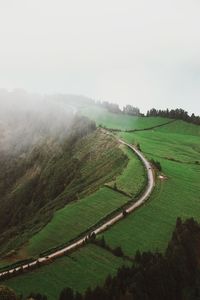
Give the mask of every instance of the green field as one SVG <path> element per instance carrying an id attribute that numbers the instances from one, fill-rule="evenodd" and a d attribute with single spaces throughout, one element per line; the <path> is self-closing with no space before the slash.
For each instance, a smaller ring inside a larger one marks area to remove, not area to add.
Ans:
<path id="1" fill-rule="evenodd" d="M 115 114 L 110 112 L 106 109 L 93 105 L 95 106 L 86 107 L 82 107 L 80 110 L 81 113 L 89 118 L 94 120 L 97 124 L 98 125 L 106 126 L 108 128 L 125 130 L 138 129 L 142 129 L 151 127 L 163 124 L 168 122 L 170 119 L 158 117 L 151 117 L 145 118 L 147 117 L 136 117 L 128 115 L 119 114 Z"/>
<path id="2" fill-rule="evenodd" d="M 27 297 L 32 292 L 44 294 L 48 295 L 48 300 L 57 300 L 62 289 L 69 286 L 78 291 L 81 292 L 85 291 L 89 286 L 92 287 L 102 284 L 108 274 L 114 275 L 117 271 L 118 268 L 124 264 L 130 264 L 130 263 L 120 258 L 114 256 L 109 252 L 94 245 L 88 245 L 68 256 L 58 259 L 53 263 L 45 266 L 34 271 L 9 280 L 3 283 L 12 288 L 16 291 L 18 295 L 22 294 Z"/>
<path id="3" fill-rule="evenodd" d="M 175 122 L 152 130 L 129 133 L 119 133 L 118 135 L 126 141 L 133 144 L 139 143 L 142 150 L 147 158 L 158 160 L 161 164 L 163 173 L 168 178 L 163 181 L 157 178 L 157 183 L 153 194 L 145 205 L 126 217 L 103 234 L 107 243 L 112 247 L 121 246 L 126 255 L 133 256 L 137 250 L 159 250 L 163 251 L 166 247 L 178 216 L 184 218 L 193 217 L 200 221 L 200 166 L 199 162 L 200 150 L 199 127 L 180 121 Z M 54 264 L 44 267 L 33 273 L 7 281 L 6 283 L 17 291 L 27 293 L 37 286 L 39 292 L 47 291 L 50 285 L 49 299 L 56 299 L 54 292 L 60 290 L 65 284 L 82 292 L 88 285 L 93 286 L 102 282 L 108 274 L 113 274 L 122 261 L 114 262 L 112 255 L 94 246 L 88 246 L 76 252 L 69 257 L 57 260 Z M 108 189 L 104 188 L 98 191 L 99 198 L 94 194 L 76 203 L 69 213 L 70 217 L 65 220 L 65 213 L 67 214 L 67 207 L 60 211 L 58 216 L 54 216 L 54 224 L 49 223 L 31 242 L 28 249 L 32 254 L 45 247 L 44 240 L 52 245 L 57 242 L 48 237 L 55 237 L 61 229 L 60 239 L 76 232 L 82 227 L 82 219 L 85 223 L 83 225 L 86 229 L 92 218 L 96 218 L 96 214 L 104 214 L 107 209 L 113 210 L 114 206 L 123 204 L 128 198 L 122 199 L 122 195 Z M 139 188 L 140 182 L 139 178 L 134 180 L 134 174 L 139 174 L 140 179 L 144 175 L 142 166 L 137 164 L 138 160 L 129 150 L 124 148 L 130 160 L 123 173 L 117 177 L 116 182 L 118 188 L 134 194 L 133 183 Z M 108 191 L 115 194 L 116 202 L 106 200 Z M 146 122 L 151 122 L 150 127 L 157 122 L 159 118 L 148 118 Z M 132 121 L 126 120 L 120 127 L 126 126 Z M 66 262 L 67 270 L 63 273 L 62 266 Z M 60 282 L 63 282 L 63 276 L 67 282 L 61 287 Z M 84 206 L 79 211 L 77 204 Z M 105 123 L 108 127 L 109 120 L 105 119 Z M 125 116 L 116 116 L 116 120 L 121 118 Z M 110 125 L 115 124 L 112 119 Z M 88 212 L 84 209 L 88 206 Z M 106 254 L 106 259 L 102 251 Z"/>
<path id="4" fill-rule="evenodd" d="M 25 254 L 27 256 L 33 256 L 71 240 L 72 239 L 92 226 L 105 216 L 124 204 L 131 199 L 121 194 L 106 187 L 102 187 L 101 189 L 91 195 L 77 201 L 69 204 L 55 213 L 51 221 L 40 231 L 32 237 L 24 248 L 20 249 L 20 253 Z M 145 170 L 141 162 L 129 148 L 125 146 L 121 146 L 125 154 L 128 158 L 128 163 L 121 175 L 117 176 L 116 181 L 117 187 L 132 197 L 138 194 L 143 188 L 146 182 Z"/>
<path id="5" fill-rule="evenodd" d="M 122 133 L 121 136 L 127 141 L 131 143 L 139 143 L 144 153 L 149 159 L 153 158 L 161 163 L 163 173 L 168 177 L 162 183 L 158 178 L 156 187 L 149 201 L 135 213 L 129 216 L 114 226 L 104 234 L 107 243 L 113 246 L 121 245 L 126 254 L 133 255 L 137 249 L 144 250 L 164 250 L 166 246 L 178 216 L 185 218 L 193 217 L 200 221 L 200 166 L 195 162 L 199 160 L 200 148 L 200 141 L 199 137 L 195 136 L 196 128 L 193 134 L 189 135 L 178 134 L 172 133 L 163 127 L 153 131 L 149 131 L 133 133 Z M 182 123 L 187 128 L 187 123 L 180 122 L 180 127 Z"/>
<path id="6" fill-rule="evenodd" d="M 131 149 L 125 146 L 120 147 L 128 157 L 129 161 L 126 167 L 121 175 L 116 178 L 116 180 L 108 184 L 113 187 L 115 186 L 118 189 L 126 193 L 132 197 L 136 196 L 144 187 L 146 183 L 146 173 L 144 167 L 141 162 Z"/>
<path id="7" fill-rule="evenodd" d="M 129 200 L 128 197 L 122 195 L 112 190 L 105 187 L 106 188 L 102 188 L 95 193 L 79 201 L 69 204 L 62 209 L 56 212 L 54 216 L 50 222 L 38 233 L 30 239 L 27 249 L 29 255 L 35 255 L 43 251 L 68 241 L 75 237 L 85 230 L 93 225 L 106 215 L 110 213 L 117 208 L 121 206 Z"/>
<path id="8" fill-rule="evenodd" d="M 185 121 L 178 120 L 172 123 L 159 128 L 160 129 L 155 129 L 163 132 L 167 132 L 171 134 L 173 133 L 178 134 L 189 135 L 200 136 L 200 126 L 184 122 Z"/>

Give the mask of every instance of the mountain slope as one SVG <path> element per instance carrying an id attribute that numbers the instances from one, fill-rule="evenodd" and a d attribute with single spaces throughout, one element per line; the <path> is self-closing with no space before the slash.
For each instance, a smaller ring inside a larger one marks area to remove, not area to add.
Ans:
<path id="1" fill-rule="evenodd" d="M 1 209 L 0 213 L 1 253 L 4 253 L 15 248 L 26 241 L 31 236 L 42 228 L 52 217 L 54 211 L 62 207 L 72 201 L 77 200 L 99 188 L 99 186 L 112 179 L 119 173 L 127 163 L 128 159 L 118 147 L 118 143 L 100 130 L 95 130 L 94 123 L 83 117 L 77 117 L 73 122 L 69 133 L 63 140 L 48 138 L 41 143 L 29 148 L 28 150 L 14 154 L 5 154 L 0 161 L 1 195 L 0 199 Z"/>

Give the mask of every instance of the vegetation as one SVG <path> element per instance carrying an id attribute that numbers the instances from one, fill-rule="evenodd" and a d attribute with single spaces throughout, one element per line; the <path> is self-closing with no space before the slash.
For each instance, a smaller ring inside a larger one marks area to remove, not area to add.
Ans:
<path id="1" fill-rule="evenodd" d="M 122 174 L 119 176 L 117 176 L 116 180 L 113 181 L 107 184 L 109 186 L 116 190 L 119 190 L 123 192 L 133 198 L 140 192 L 145 187 L 146 183 L 146 173 L 144 167 L 138 157 L 134 154 L 132 150 L 126 146 L 121 146 L 121 148 L 128 157 L 129 159 L 128 163 Z"/>
<path id="2" fill-rule="evenodd" d="M 26 273 L 17 277 L 11 279 L 4 282 L 4 284 L 14 289 L 18 295 L 22 294 L 27 297 L 32 292 L 48 296 L 48 300 L 53 300 L 58 299 L 61 291 L 64 287 L 68 286 L 79 292 L 84 292 L 89 287 L 95 287 L 98 283 L 100 286 L 109 273 L 113 277 L 117 272 L 118 268 L 123 265 L 130 265 L 130 262 L 115 256 L 110 252 L 92 244 L 88 244 L 88 245 L 78 250 L 70 255 L 58 259 L 52 263 L 27 274 Z"/>
<path id="3" fill-rule="evenodd" d="M 133 255 L 138 249 L 141 251 L 154 251 L 157 249 L 162 251 L 166 248 L 166 244 L 169 239 L 172 230 L 176 221 L 177 216 L 181 216 L 184 219 L 192 216 L 200 220 L 199 210 L 200 206 L 199 198 L 200 192 L 199 180 L 200 174 L 200 167 L 195 162 L 199 159 L 200 145 L 199 137 L 195 136 L 196 130 L 194 128 L 194 135 L 187 135 L 171 133 L 167 129 L 169 125 L 166 125 L 166 129 L 163 127 L 153 131 L 149 131 L 130 133 L 120 133 L 121 137 L 130 143 L 140 143 L 141 148 L 144 153 L 149 159 L 153 159 L 160 162 L 164 174 L 166 179 L 161 182 L 158 178 L 155 189 L 149 200 L 134 214 L 127 215 L 122 221 L 115 225 L 108 231 L 104 233 L 105 241 L 113 248 L 120 245 L 123 251 L 126 255 Z M 191 125 L 184 123 L 184 127 Z"/>
<path id="4" fill-rule="evenodd" d="M 33 255 L 38 254 L 44 251 L 57 246 L 58 245 L 69 241 L 83 232 L 99 221 L 103 217 L 124 204 L 129 200 L 126 196 L 121 195 L 114 191 L 106 188 L 103 188 L 95 193 L 85 198 L 80 201 L 72 203 L 66 206 L 62 209 L 56 212 L 54 216 L 50 222 L 39 232 L 30 239 L 27 249 L 28 255 Z"/>
<path id="5" fill-rule="evenodd" d="M 101 219 L 119 207 L 131 200 L 125 195 L 130 195 L 133 199 L 143 189 L 146 182 L 145 172 L 141 162 L 130 149 L 123 145 L 122 149 L 129 159 L 127 167 L 123 171 L 121 175 L 117 176 L 116 181 L 117 187 L 116 191 L 110 190 L 106 188 L 102 188 L 95 193 L 71 204 L 56 212 L 56 213 L 52 219 L 43 229 L 30 239 L 28 246 L 21 250 L 21 252 L 25 252 L 30 255 L 34 255 L 67 242 L 80 234 L 95 224 Z M 118 193 L 118 188 L 126 193 L 124 194 Z M 81 146 L 82 154 L 85 149 Z M 86 168 L 90 169 L 89 164 Z M 138 175 L 134 177 L 134 173 Z M 109 167 L 108 163 L 106 167 Z M 116 161 L 117 157 L 115 157 Z M 93 170 L 92 166 L 91 170 Z"/>
<path id="6" fill-rule="evenodd" d="M 68 300 L 76 300 L 80 299 L 85 300 L 99 300 L 103 299 L 108 300 L 123 300 L 127 299 L 144 300 L 158 300 L 162 299 L 166 300 L 199 299 L 200 293 L 200 275 L 199 256 L 200 234 L 200 225 L 192 219 L 187 220 L 184 224 L 179 217 L 178 219 L 171 240 L 166 250 L 165 254 L 147 252 L 141 253 L 138 251 L 135 257 L 134 263 L 132 267 L 126 267 L 124 266 L 120 269 L 115 277 L 109 276 L 102 287 L 97 287 L 92 290 L 88 288 L 83 296 L 74 294 L 72 289 L 68 288 L 63 291 L 68 292 Z M 59 300 L 62 300 L 64 292 L 61 292 Z"/>
<path id="7" fill-rule="evenodd" d="M 127 106 L 123 107 L 123 113 L 126 114 L 134 116 L 141 116 L 141 114 L 139 108 L 135 107 L 134 107 L 131 105 L 125 105 Z"/>
<path id="8" fill-rule="evenodd" d="M 152 127 L 164 124 L 171 120 L 166 118 L 158 117 L 152 117 L 146 118 L 148 117 L 142 117 L 134 116 L 123 114 L 117 114 L 109 112 L 106 108 L 99 107 L 96 105 L 92 105 L 88 107 L 84 106 L 80 108 L 79 109 L 80 113 L 94 120 L 98 126 L 100 125 L 103 127 L 114 129 L 123 130 L 128 130 L 143 129 Z"/>
<path id="9" fill-rule="evenodd" d="M 124 107 L 123 106 L 123 110 L 120 109 L 119 105 L 114 103 L 110 103 L 106 101 L 102 101 L 104 102 L 96 102 L 97 105 L 101 107 L 105 108 L 109 111 L 108 112 L 119 114 L 125 114 L 135 116 L 141 116 L 141 114 L 139 108 L 133 106 L 129 104 Z"/>
<path id="10" fill-rule="evenodd" d="M 160 132 L 173 134 L 177 135 L 192 136 L 200 136 L 200 126 L 197 126 L 193 124 L 184 122 L 185 121 L 178 120 L 174 122 L 166 125 L 162 127 L 155 129 L 155 131 L 159 131 Z M 174 136 L 175 138 L 176 140 L 176 136 Z"/>
<path id="11" fill-rule="evenodd" d="M 0 199 L 1 205 L 0 217 L 1 247 L 1 252 L 5 253 L 10 250 L 14 249 L 23 243 L 52 219 L 53 213 L 58 209 L 73 201 L 77 200 L 96 191 L 98 188 L 121 172 L 123 168 L 127 163 L 128 159 L 118 147 L 118 144 L 114 138 L 108 136 L 100 130 L 94 131 L 93 124 L 85 118 L 79 119 L 75 122 L 75 127 L 64 141 L 60 142 L 57 140 L 52 141 L 48 140 L 41 145 L 37 145 L 26 153 L 11 157 L 7 157 L 3 156 L 0 161 L 1 168 L 0 172 L 1 182 L 1 195 Z M 21 253 L 23 258 L 26 253 Z"/>
<path id="12" fill-rule="evenodd" d="M 40 268 L 33 273 L 29 273 L 26 277 L 22 274 L 20 282 L 18 278 L 14 278 L 6 282 L 9 286 L 15 287 L 18 294 L 23 292 L 25 296 L 27 295 L 35 295 L 35 299 L 47 299 L 47 297 L 41 295 L 46 292 L 49 300 L 54 299 L 62 300 L 66 299 L 71 300 L 125 300 L 129 299 L 142 300 L 158 300 L 162 299 L 166 300 L 199 299 L 200 293 L 200 280 L 199 249 L 200 243 L 200 225 L 192 218 L 182 222 L 181 218 L 177 218 L 176 225 L 164 254 L 157 252 L 143 252 L 137 251 L 133 264 L 128 263 L 115 256 L 124 255 L 119 248 L 115 250 L 116 255 L 112 256 L 110 252 L 101 249 L 108 247 L 103 239 L 96 242 L 101 248 L 91 244 L 79 251 L 85 260 L 83 265 L 81 265 L 81 258 L 77 257 L 77 253 L 72 254 L 69 258 L 62 258 L 55 262 L 54 268 L 50 265 L 45 266 L 47 278 L 42 273 Z M 93 278 L 102 274 L 106 270 L 101 266 L 106 263 L 113 270 L 102 285 L 102 277 L 99 283 L 93 284 Z M 76 264 L 76 272 L 82 271 L 82 276 L 78 291 L 76 283 L 73 280 L 75 274 L 70 272 L 70 264 Z M 97 258 L 99 254 L 102 256 L 101 264 L 96 265 L 93 259 Z M 66 284 L 62 291 L 58 293 L 58 286 L 60 287 Z M 70 276 L 65 276 L 65 269 L 68 268 Z M 90 251 L 90 256 L 85 256 L 86 251 Z M 116 273 L 116 265 L 121 266 Z M 29 292 L 31 286 L 35 292 Z M 73 262 L 68 262 L 71 257 Z M 63 272 L 58 272 L 61 267 Z M 113 262 L 110 266 L 110 258 Z M 83 276 L 87 271 L 87 277 Z"/>
<path id="13" fill-rule="evenodd" d="M 14 291 L 9 288 L 5 286 L 0 286 L 0 299 L 3 300 L 17 300 L 17 297 Z"/>
<path id="14" fill-rule="evenodd" d="M 80 105 L 79 109 L 84 115 L 92 117 L 100 126 L 118 130 L 118 136 L 128 142 L 137 145 L 149 160 L 165 175 L 163 180 L 157 179 L 155 190 L 148 201 L 135 214 L 127 214 L 124 209 L 124 218 L 104 233 L 104 238 L 98 236 L 93 239 L 93 243 L 86 246 L 78 251 L 34 271 L 6 281 L 7 286 L 15 288 L 18 294 L 29 295 L 32 291 L 38 300 L 48 291 L 48 299 L 56 299 L 63 288 L 59 299 L 101 299 L 166 299 L 198 299 L 198 289 L 196 284 L 200 282 L 199 277 L 195 277 L 197 272 L 196 250 L 199 246 L 199 225 L 192 219 L 183 223 L 180 218 L 176 221 L 178 215 L 184 220 L 192 216 L 200 221 L 199 211 L 200 205 L 199 199 L 200 189 L 199 183 L 200 167 L 199 155 L 200 151 L 199 126 L 179 120 L 166 124 L 169 120 L 163 111 L 163 116 L 136 117 L 118 112 L 114 114 L 115 106 L 105 108 L 91 103 L 90 108 Z M 120 150 L 114 138 L 102 129 L 95 130 L 94 124 L 83 118 L 89 124 L 85 134 L 80 134 L 76 140 L 71 135 L 64 145 L 55 143 L 56 155 L 51 157 L 52 140 L 43 154 L 40 147 L 33 159 L 38 165 L 25 166 L 26 172 L 22 172 L 11 188 L 12 195 L 26 186 L 22 202 L 28 206 L 34 205 L 34 201 L 26 198 L 26 191 L 37 191 L 34 185 L 26 185 L 27 178 L 35 178 L 35 173 L 44 179 L 45 192 L 42 190 L 40 201 L 41 208 L 36 211 L 31 223 L 22 222 L 23 227 L 18 227 L 17 223 L 11 228 L 12 232 L 6 233 L 6 239 L 11 237 L 10 250 L 18 243 L 12 241 L 13 231 L 22 233 L 19 244 L 31 237 L 30 242 L 20 249 L 22 256 L 34 255 L 70 240 L 122 205 L 141 190 L 146 180 L 141 162 L 125 147 Z M 109 276 L 103 287 L 103 282 L 108 274 L 114 275 L 119 266 L 125 264 L 130 266 L 130 261 L 135 258 L 134 267 L 123 267 L 113 279 Z M 175 111 L 181 119 L 189 120 L 183 110 Z M 171 242 L 167 245 L 176 222 L 176 227 Z M 64 188 L 62 180 L 65 176 L 69 180 Z M 48 158 L 43 166 L 39 163 L 44 161 L 44 157 Z M 69 163 L 70 174 L 65 170 Z M 134 179 L 133 167 L 138 177 Z M 106 184 L 110 187 L 97 188 Z M 76 292 L 86 293 L 82 296 Z M 20 165 L 15 165 L 20 171 Z M 171 113 L 170 118 L 176 116 Z M 191 250 L 187 245 L 192 245 Z"/>
<path id="15" fill-rule="evenodd" d="M 159 161 L 154 161 L 156 160 L 152 159 L 150 161 L 153 166 L 159 171 L 163 170 L 162 169 L 161 165 Z"/>
<path id="16" fill-rule="evenodd" d="M 192 116 L 189 116 L 187 111 L 185 111 L 182 109 L 176 109 L 168 110 L 170 109 L 162 110 L 157 110 L 154 108 L 148 111 L 147 112 L 147 117 L 152 116 L 157 117 L 157 116 L 161 117 L 165 117 L 178 120 L 182 120 L 188 122 L 198 125 L 200 125 L 200 118 L 199 116 L 195 116 L 193 112 L 191 115 Z"/>

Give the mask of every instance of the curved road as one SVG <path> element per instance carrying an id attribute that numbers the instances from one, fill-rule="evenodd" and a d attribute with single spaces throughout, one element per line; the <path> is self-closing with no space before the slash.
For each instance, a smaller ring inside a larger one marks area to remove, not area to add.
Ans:
<path id="1" fill-rule="evenodd" d="M 18 267 L 10 269 L 11 270 L 4 271 L 0 273 L 0 278 L 2 278 L 9 273 L 14 275 L 14 273 L 19 274 L 17 271 L 19 271 L 22 269 L 27 270 L 27 271 L 39 263 L 43 263 L 48 262 L 67 253 L 68 252 L 84 244 L 86 238 L 88 238 L 88 234 L 85 234 L 85 236 L 67 246 L 62 249 L 58 250 L 47 256 L 41 257 L 34 261 L 28 264 L 27 263 Z M 147 201 L 155 185 L 154 176 L 151 165 L 142 153 L 134 146 L 127 143 L 122 140 L 119 140 L 119 142 L 127 146 L 131 149 L 133 150 L 143 163 L 146 169 L 148 178 L 148 183 L 146 188 L 144 192 L 138 200 L 138 201 L 130 205 L 126 210 L 127 213 L 130 213 L 140 206 L 146 201 Z M 93 233 L 98 234 L 104 231 L 114 224 L 125 217 L 122 211 L 115 216 L 113 217 L 108 221 L 105 221 L 105 223 L 101 225 L 93 231 Z"/>

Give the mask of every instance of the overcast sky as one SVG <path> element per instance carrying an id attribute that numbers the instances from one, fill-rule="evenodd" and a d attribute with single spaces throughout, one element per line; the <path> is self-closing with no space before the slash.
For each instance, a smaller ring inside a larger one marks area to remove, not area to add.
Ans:
<path id="1" fill-rule="evenodd" d="M 0 84 L 2 88 L 23 88 L 31 92 L 52 93 L 56 92 L 80 94 L 103 100 L 107 100 L 124 104 L 131 103 L 139 107 L 144 111 L 150 107 L 165 108 L 182 107 L 190 112 L 200 113 L 200 0 L 194 0 L 85 0 L 0 0 Z"/>

